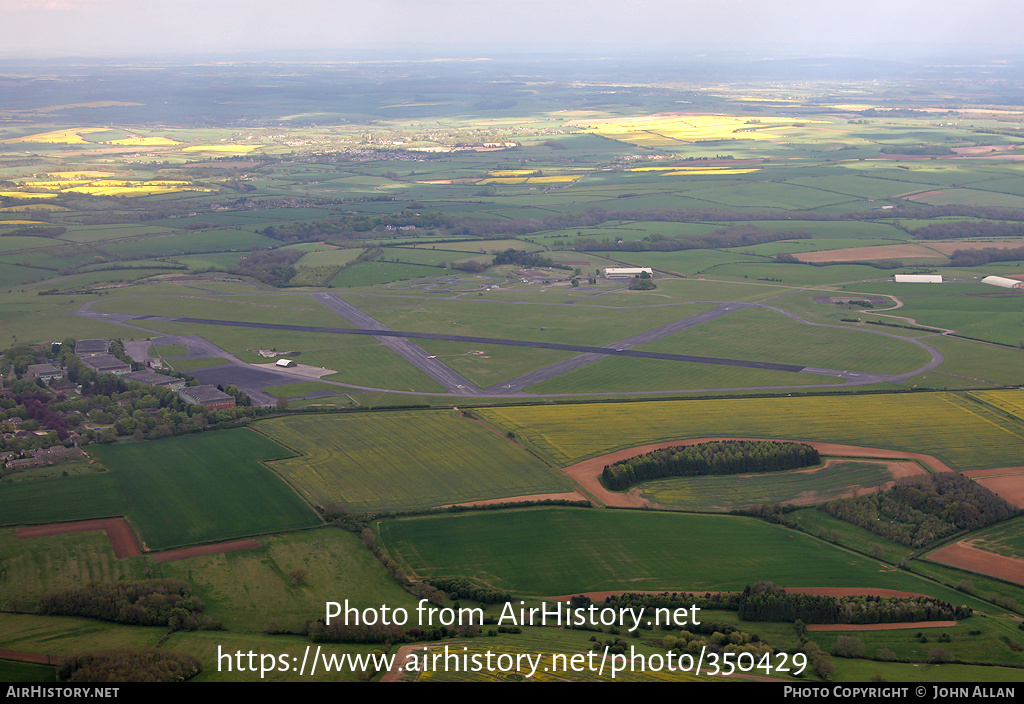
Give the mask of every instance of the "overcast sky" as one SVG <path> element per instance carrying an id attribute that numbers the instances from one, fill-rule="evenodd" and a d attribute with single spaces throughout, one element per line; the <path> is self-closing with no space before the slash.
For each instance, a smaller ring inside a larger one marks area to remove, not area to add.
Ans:
<path id="1" fill-rule="evenodd" d="M 811 49 L 830 53 L 871 55 L 881 44 L 904 48 L 910 53 L 929 53 L 973 44 L 988 48 L 1020 45 L 1024 3 L 1007 0 L 661 0 L 245 0 L 0 0 L 0 57 L 107 56 L 301 50 L 340 56 L 369 50 L 377 54 L 405 50 L 439 56 L 547 51 L 613 55 L 651 49 L 701 50 L 719 45 Z"/>

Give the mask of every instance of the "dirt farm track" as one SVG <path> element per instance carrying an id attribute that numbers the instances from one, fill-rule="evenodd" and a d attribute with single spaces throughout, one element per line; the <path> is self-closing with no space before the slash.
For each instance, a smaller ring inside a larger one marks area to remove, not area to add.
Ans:
<path id="1" fill-rule="evenodd" d="M 121 517 L 69 522 L 17 528 L 16 537 L 23 538 L 38 537 L 99 530 L 105 530 L 118 560 L 140 555 L 141 551 L 133 531 L 125 519 Z"/>
<path id="2" fill-rule="evenodd" d="M 21 527 L 16 530 L 16 537 L 21 538 L 30 538 L 101 530 L 105 531 L 117 558 L 122 559 L 141 555 L 142 551 L 134 533 L 126 519 L 118 517 Z M 215 554 L 260 547 L 260 543 L 252 538 L 176 549 L 148 554 L 156 562 L 168 562 L 192 557 Z"/>
<path id="3" fill-rule="evenodd" d="M 714 441 L 731 440 L 764 440 L 752 438 L 730 438 L 714 437 L 672 441 L 645 445 L 621 450 L 577 463 L 563 469 L 565 474 L 605 505 L 617 507 L 644 507 L 646 502 L 638 495 L 609 491 L 600 482 L 600 476 L 605 466 L 626 459 L 661 449 Z M 948 472 L 953 471 L 938 459 L 924 454 L 819 442 L 807 442 L 823 455 L 862 458 L 913 460 L 923 463 L 936 472 Z M 804 442 L 785 439 L 783 442 Z M 907 472 L 905 465 L 900 472 Z"/>

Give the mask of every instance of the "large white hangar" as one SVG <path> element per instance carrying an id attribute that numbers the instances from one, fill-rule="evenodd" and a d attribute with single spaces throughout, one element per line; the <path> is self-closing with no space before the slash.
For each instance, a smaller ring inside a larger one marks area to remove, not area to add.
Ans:
<path id="1" fill-rule="evenodd" d="M 982 279 L 981 283 L 1011 289 L 1024 289 L 1024 281 L 991 275 Z"/>

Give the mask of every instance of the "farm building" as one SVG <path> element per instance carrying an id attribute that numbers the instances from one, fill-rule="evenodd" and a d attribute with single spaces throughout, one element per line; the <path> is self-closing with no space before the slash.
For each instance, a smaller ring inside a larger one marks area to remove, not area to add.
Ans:
<path id="1" fill-rule="evenodd" d="M 1024 289 L 1024 281 L 997 276 L 988 276 L 982 279 L 981 283 L 1005 288 L 1016 289 Z"/>
<path id="2" fill-rule="evenodd" d="M 283 358 L 276 361 L 275 365 L 279 367 L 296 367 L 297 363 L 293 360 L 285 359 Z"/>
<path id="3" fill-rule="evenodd" d="M 944 278 L 940 275 L 922 275 L 900 274 L 895 274 L 895 281 L 898 283 L 942 283 Z"/>
<path id="4" fill-rule="evenodd" d="M 192 387 L 185 387 L 178 392 L 178 396 L 187 403 L 204 406 L 210 410 L 223 410 L 235 407 L 236 403 L 234 397 L 221 391 L 212 385 L 200 385 Z"/>
<path id="5" fill-rule="evenodd" d="M 644 272 L 650 275 L 653 275 L 653 270 L 648 267 L 639 267 L 637 268 L 605 268 L 605 274 L 606 278 L 632 278 L 639 275 Z"/>
<path id="6" fill-rule="evenodd" d="M 87 356 L 81 359 L 86 366 L 96 373 L 109 373 L 118 375 L 122 375 L 131 372 L 131 366 L 127 363 L 111 355 L 97 355 L 93 356 Z"/>

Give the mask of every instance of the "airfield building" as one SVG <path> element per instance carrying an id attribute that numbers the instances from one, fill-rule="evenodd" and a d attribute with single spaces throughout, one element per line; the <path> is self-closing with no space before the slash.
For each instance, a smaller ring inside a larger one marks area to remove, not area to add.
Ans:
<path id="1" fill-rule="evenodd" d="M 644 272 L 650 275 L 653 275 L 653 270 L 648 267 L 641 267 L 637 268 L 605 268 L 605 274 L 606 278 L 617 278 L 630 279 L 640 275 Z"/>
<path id="2" fill-rule="evenodd" d="M 223 410 L 235 407 L 236 403 L 234 397 L 221 391 L 212 385 L 200 385 L 191 387 L 186 386 L 178 392 L 178 396 L 186 403 L 205 406 L 208 410 Z"/>
<path id="3" fill-rule="evenodd" d="M 895 281 L 898 283 L 942 283 L 944 278 L 940 275 L 923 275 L 895 274 Z"/>
<path id="4" fill-rule="evenodd" d="M 131 366 L 127 363 L 109 354 L 89 356 L 80 358 L 83 364 L 96 373 L 107 373 L 119 375 L 123 375 L 131 372 Z"/>
<path id="5" fill-rule="evenodd" d="M 1024 281 L 997 276 L 988 276 L 982 279 L 981 283 L 1011 289 L 1024 289 Z"/>

